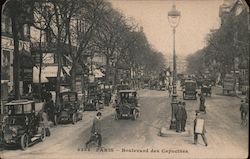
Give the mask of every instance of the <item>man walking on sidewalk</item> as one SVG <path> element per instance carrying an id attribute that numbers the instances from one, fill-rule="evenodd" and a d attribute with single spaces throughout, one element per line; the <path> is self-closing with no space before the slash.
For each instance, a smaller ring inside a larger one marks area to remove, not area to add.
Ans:
<path id="1" fill-rule="evenodd" d="M 199 133 L 201 135 L 203 140 L 205 144 L 205 146 L 208 146 L 205 134 L 206 132 L 205 126 L 205 122 L 203 118 L 199 117 L 199 111 L 196 110 L 196 117 L 194 121 L 194 144 L 197 144 L 198 137 Z"/>
<path id="2" fill-rule="evenodd" d="M 168 87 L 169 97 L 171 97 L 172 90 L 172 86 L 171 87 L 170 83 Z"/>
<path id="3" fill-rule="evenodd" d="M 249 108 L 247 101 L 248 103 L 247 99 L 244 104 L 244 102 L 242 99 L 240 108 L 241 114 L 241 124 L 242 126 L 246 126 L 247 124 L 247 119 Z"/>
<path id="4" fill-rule="evenodd" d="M 180 132 L 179 133 L 181 132 L 181 126 L 182 128 L 181 123 L 181 122 L 183 118 L 183 116 L 182 103 L 183 102 L 179 101 L 177 106 L 177 110 L 175 115 L 176 121 L 176 132 Z"/>
<path id="5" fill-rule="evenodd" d="M 185 127 L 187 118 L 187 114 L 185 106 L 187 104 L 184 102 L 182 102 L 182 108 L 181 106 L 182 111 L 182 115 L 181 126 L 181 131 L 184 132 L 185 132 Z"/>
<path id="6" fill-rule="evenodd" d="M 101 147 L 102 143 L 101 127 L 101 120 L 100 120 L 102 115 L 101 112 L 99 112 L 95 115 L 97 116 L 94 118 L 92 127 L 91 132 L 91 136 L 89 140 L 90 141 L 87 141 L 85 145 L 87 149 L 88 147 L 89 149 L 88 145 L 93 141 L 97 141 L 98 143 L 98 150 Z"/>

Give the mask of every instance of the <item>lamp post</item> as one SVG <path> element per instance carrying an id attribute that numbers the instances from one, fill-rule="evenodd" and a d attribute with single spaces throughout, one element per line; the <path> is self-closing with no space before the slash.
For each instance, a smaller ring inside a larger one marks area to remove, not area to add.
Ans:
<path id="1" fill-rule="evenodd" d="M 172 99 L 171 103 L 172 113 L 171 120 L 170 129 L 176 129 L 176 122 L 175 115 L 174 115 L 176 111 L 177 103 L 177 99 L 176 82 L 176 74 L 177 76 L 176 66 L 175 43 L 175 35 L 176 27 L 178 26 L 181 15 L 179 11 L 176 8 L 175 3 L 172 7 L 172 10 L 168 12 L 168 20 L 170 24 L 170 25 L 173 29 L 173 79 L 172 84 L 173 88 Z"/>

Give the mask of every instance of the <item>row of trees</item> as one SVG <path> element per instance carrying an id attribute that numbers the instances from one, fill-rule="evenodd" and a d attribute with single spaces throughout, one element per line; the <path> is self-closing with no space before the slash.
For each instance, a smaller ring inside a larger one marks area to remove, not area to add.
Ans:
<path id="1" fill-rule="evenodd" d="M 5 14 L 11 18 L 14 43 L 14 83 L 15 97 L 19 99 L 19 79 L 18 75 L 19 67 L 19 48 L 18 43 L 20 38 L 18 32 L 19 31 L 18 27 L 21 27 L 26 24 L 39 30 L 46 35 L 47 42 L 55 44 L 55 53 L 57 56 L 58 63 L 57 82 L 56 91 L 58 100 L 58 92 L 60 92 L 61 75 L 62 67 L 62 60 L 65 54 L 72 59 L 71 80 L 72 91 L 76 89 L 75 81 L 76 77 L 76 69 L 79 65 L 84 67 L 84 62 L 86 62 L 86 56 L 94 56 L 94 54 L 103 54 L 106 58 L 106 82 L 109 82 L 110 68 L 111 60 L 114 64 L 115 68 L 115 73 L 120 65 L 127 65 L 132 70 L 137 70 L 143 68 L 146 73 L 153 72 L 159 72 L 164 66 L 163 54 L 152 49 L 145 36 L 142 29 L 132 21 L 128 19 L 118 11 L 114 10 L 109 2 L 102 0 L 30 0 L 10 0 L 5 3 Z M 40 70 L 41 72 L 42 61 L 42 55 L 40 55 Z M 40 34 L 40 49 L 42 41 L 41 38 L 42 34 Z M 41 73 L 39 75 L 39 80 L 41 83 Z"/>
<path id="2" fill-rule="evenodd" d="M 236 63 L 249 63 L 249 41 L 248 26 L 249 14 L 245 8 L 238 16 L 233 12 L 227 13 L 229 14 L 222 18 L 222 22 L 221 26 L 218 30 L 214 30 L 210 32 L 207 36 L 206 40 L 207 44 L 204 48 L 187 57 L 188 65 L 188 71 L 191 73 L 197 73 L 199 74 L 206 69 L 210 69 L 214 74 L 219 73 L 223 79 L 225 74 L 235 70 Z"/>

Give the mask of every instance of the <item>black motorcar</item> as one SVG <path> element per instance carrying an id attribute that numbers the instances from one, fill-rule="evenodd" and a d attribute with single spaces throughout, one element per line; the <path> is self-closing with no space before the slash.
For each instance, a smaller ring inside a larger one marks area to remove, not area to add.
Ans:
<path id="1" fill-rule="evenodd" d="M 122 118 L 123 117 L 127 117 L 132 119 L 133 120 L 134 120 L 140 116 L 140 110 L 137 97 L 137 92 L 134 90 L 122 90 L 120 91 L 119 92 L 119 96 L 117 104 L 115 109 L 116 111 L 116 118 L 117 120 Z"/>
<path id="2" fill-rule="evenodd" d="M 4 109 L 6 113 L 7 113 L 3 123 L 3 142 L 4 146 L 19 145 L 23 151 L 24 150 L 28 147 L 28 146 L 32 144 L 36 141 L 38 140 L 43 141 L 45 138 L 46 132 L 45 134 L 45 129 L 43 124 L 41 124 L 39 115 L 35 108 L 35 103 L 34 101 L 24 100 L 14 100 L 4 105 Z"/>
<path id="3" fill-rule="evenodd" d="M 183 98 L 184 100 L 188 99 L 192 99 L 196 100 L 197 98 L 196 96 L 197 92 L 196 87 L 197 89 L 196 82 L 193 80 L 188 79 L 190 80 L 185 80 L 184 85 L 183 94 Z"/>
<path id="4" fill-rule="evenodd" d="M 87 91 L 87 95 L 84 105 L 84 111 L 95 111 L 99 110 L 102 104 L 103 104 L 100 97 L 101 97 L 101 92 L 102 91 L 98 90 L 98 84 L 96 83 L 90 83 L 89 85 L 88 83 Z"/>
<path id="5" fill-rule="evenodd" d="M 58 123 L 67 122 L 71 121 L 74 125 L 77 121 L 82 120 L 82 111 L 80 109 L 80 103 L 78 101 L 78 97 L 77 92 L 71 91 L 67 91 L 69 92 L 64 92 L 60 93 L 60 104 L 59 109 L 57 114 L 58 118 Z"/>
<path id="6" fill-rule="evenodd" d="M 201 92 L 202 94 L 206 94 L 206 96 L 211 96 L 212 92 L 212 81 L 209 79 L 205 79 L 204 78 L 203 83 L 201 87 Z"/>

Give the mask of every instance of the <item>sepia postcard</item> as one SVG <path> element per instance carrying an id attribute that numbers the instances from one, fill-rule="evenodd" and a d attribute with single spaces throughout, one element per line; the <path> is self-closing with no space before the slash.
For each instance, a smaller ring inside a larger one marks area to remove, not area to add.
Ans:
<path id="1" fill-rule="evenodd" d="M 97 158 L 112 159 L 192 158 L 197 159 L 204 158 L 249 158 L 249 45 L 250 25 L 249 6 L 245 0 L 8 0 L 3 3 L 1 13 L 1 83 L 0 132 L 0 159 L 93 159 Z"/>

